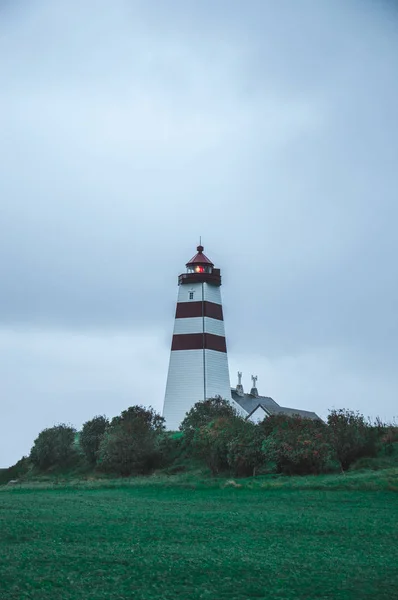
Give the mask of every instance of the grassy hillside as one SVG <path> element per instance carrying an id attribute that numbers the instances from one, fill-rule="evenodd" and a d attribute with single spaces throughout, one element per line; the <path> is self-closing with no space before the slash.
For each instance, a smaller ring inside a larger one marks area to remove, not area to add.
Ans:
<path id="1" fill-rule="evenodd" d="M 167 468 L 155 471 L 152 475 L 123 477 L 102 473 L 83 462 L 69 468 L 51 468 L 44 472 L 36 471 L 27 459 L 23 459 L 9 469 L 0 470 L 0 494 L 11 487 L 7 484 L 10 480 L 18 482 L 12 487 L 28 489 L 50 489 L 61 486 L 78 489 L 90 489 L 108 487 L 155 486 L 162 487 L 220 488 L 230 485 L 240 488 L 255 489 L 294 489 L 319 490 L 398 491 L 398 444 L 395 444 L 395 451 L 389 456 L 381 456 L 361 459 L 352 465 L 351 470 L 343 473 L 341 471 L 324 475 L 288 476 L 281 474 L 267 474 L 254 477 L 232 479 L 228 477 L 217 477 L 211 476 L 210 470 L 198 461 L 188 459 L 180 463 L 177 473 L 173 473 L 174 469 Z"/>
<path id="2" fill-rule="evenodd" d="M 344 473 L 310 476 L 289 476 L 273 474 L 247 478 L 234 479 L 223 477 L 211 477 L 207 471 L 198 469 L 175 475 L 168 475 L 159 473 L 148 476 L 122 478 L 106 477 L 98 474 L 75 472 L 55 472 L 44 475 L 32 476 L 25 480 L 21 479 L 17 484 L 0 486 L 0 496 L 12 490 L 52 490 L 62 488 L 73 490 L 86 490 L 128 488 L 177 488 L 200 489 L 222 489 L 230 487 L 238 489 L 259 490 L 278 490 L 361 491 L 387 491 L 398 492 L 398 468 L 397 466 L 376 471 L 366 470 L 355 470 Z"/>
<path id="3" fill-rule="evenodd" d="M 268 488 L 263 478 L 232 483 L 213 481 L 211 488 L 197 483 L 196 487 L 185 482 L 167 487 L 151 478 L 108 482 L 89 482 L 62 486 L 46 483 L 51 489 L 33 488 L 3 487 L 0 496 L 0 598 L 6 600 L 34 599 L 47 600 L 118 600 L 134 598 L 138 600 L 189 598 L 196 600 L 203 598 L 237 600 L 256 598 L 310 599 L 315 598 L 354 599 L 392 599 L 398 587 L 397 507 L 398 495 L 392 491 L 328 491 L 326 481 L 324 490 L 306 490 L 307 478 L 285 478 L 291 489 L 275 486 L 279 481 L 268 479 Z M 396 482 L 398 476 L 391 473 L 391 480 Z M 358 472 L 353 477 L 365 477 Z"/>

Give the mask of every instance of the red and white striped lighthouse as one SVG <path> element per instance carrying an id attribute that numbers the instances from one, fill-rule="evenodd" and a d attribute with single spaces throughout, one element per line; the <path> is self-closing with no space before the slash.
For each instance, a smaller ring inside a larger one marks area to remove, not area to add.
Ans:
<path id="1" fill-rule="evenodd" d="M 203 252 L 203 246 L 199 245 L 196 254 L 186 265 L 187 271 L 179 276 L 179 288 L 166 389 L 163 412 L 168 430 L 177 430 L 185 415 L 196 402 L 219 395 L 235 404 L 231 398 L 231 393 L 220 287 L 221 283 L 221 273 Z"/>

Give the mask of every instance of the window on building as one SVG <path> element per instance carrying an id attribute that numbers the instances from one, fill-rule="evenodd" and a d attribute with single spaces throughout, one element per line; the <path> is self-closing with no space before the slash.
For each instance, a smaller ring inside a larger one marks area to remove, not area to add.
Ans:
<path id="1" fill-rule="evenodd" d="M 189 292 L 189 299 L 192 300 L 193 300 L 194 296 L 194 292 Z"/>

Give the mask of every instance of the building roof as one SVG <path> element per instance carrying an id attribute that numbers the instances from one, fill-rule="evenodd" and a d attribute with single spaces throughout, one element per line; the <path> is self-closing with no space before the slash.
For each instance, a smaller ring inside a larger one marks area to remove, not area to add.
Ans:
<path id="1" fill-rule="evenodd" d="M 187 263 L 186 264 L 187 267 L 193 265 L 202 265 L 215 266 L 207 256 L 203 254 L 204 247 L 200 244 L 197 248 L 198 251 L 196 255 Z"/>
<path id="2" fill-rule="evenodd" d="M 278 410 L 279 406 L 272 398 L 268 397 L 257 396 L 257 397 L 250 394 L 245 394 L 242 396 L 237 393 L 235 389 L 231 389 L 231 395 L 234 401 L 236 402 L 249 414 L 258 407 L 259 404 L 263 405 L 268 412 L 272 414 Z"/>
<path id="3" fill-rule="evenodd" d="M 275 402 L 271 397 L 255 396 L 251 394 L 247 394 L 241 395 L 236 392 L 236 389 L 232 388 L 231 393 L 232 399 L 241 406 L 241 408 L 250 416 L 260 405 L 269 415 L 278 414 L 284 414 L 288 416 L 300 416 L 304 418 L 315 420 L 321 420 L 319 416 L 314 412 L 294 408 L 282 407 Z"/>
<path id="4" fill-rule="evenodd" d="M 292 408 L 284 407 L 279 407 L 279 412 L 288 416 L 299 416 L 303 418 L 311 419 L 316 420 L 321 420 L 319 416 L 314 412 L 301 409 Z"/>

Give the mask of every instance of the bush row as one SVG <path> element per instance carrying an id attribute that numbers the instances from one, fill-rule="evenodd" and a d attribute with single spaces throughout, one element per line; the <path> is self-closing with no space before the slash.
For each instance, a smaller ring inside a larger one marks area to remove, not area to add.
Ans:
<path id="1" fill-rule="evenodd" d="M 234 476 L 249 476 L 264 472 L 275 472 L 287 474 L 317 474 L 337 469 L 346 470 L 358 459 L 370 458 L 381 452 L 387 455 L 392 452 L 398 437 L 398 428 L 380 422 L 370 423 L 361 414 L 343 409 L 330 411 L 327 422 L 305 419 L 298 416 L 272 415 L 260 423 L 255 424 L 239 416 L 229 402 L 218 397 L 197 403 L 186 415 L 178 432 L 166 432 L 163 418 L 151 408 L 132 406 L 110 421 L 105 416 L 97 416 L 85 423 L 78 434 L 73 427 L 63 424 L 42 431 L 34 442 L 28 461 L 40 472 L 53 468 L 67 468 L 83 463 L 96 470 L 124 476 L 152 473 L 156 468 L 174 472 L 192 467 L 194 463 L 207 465 L 213 475 L 229 473 Z"/>

